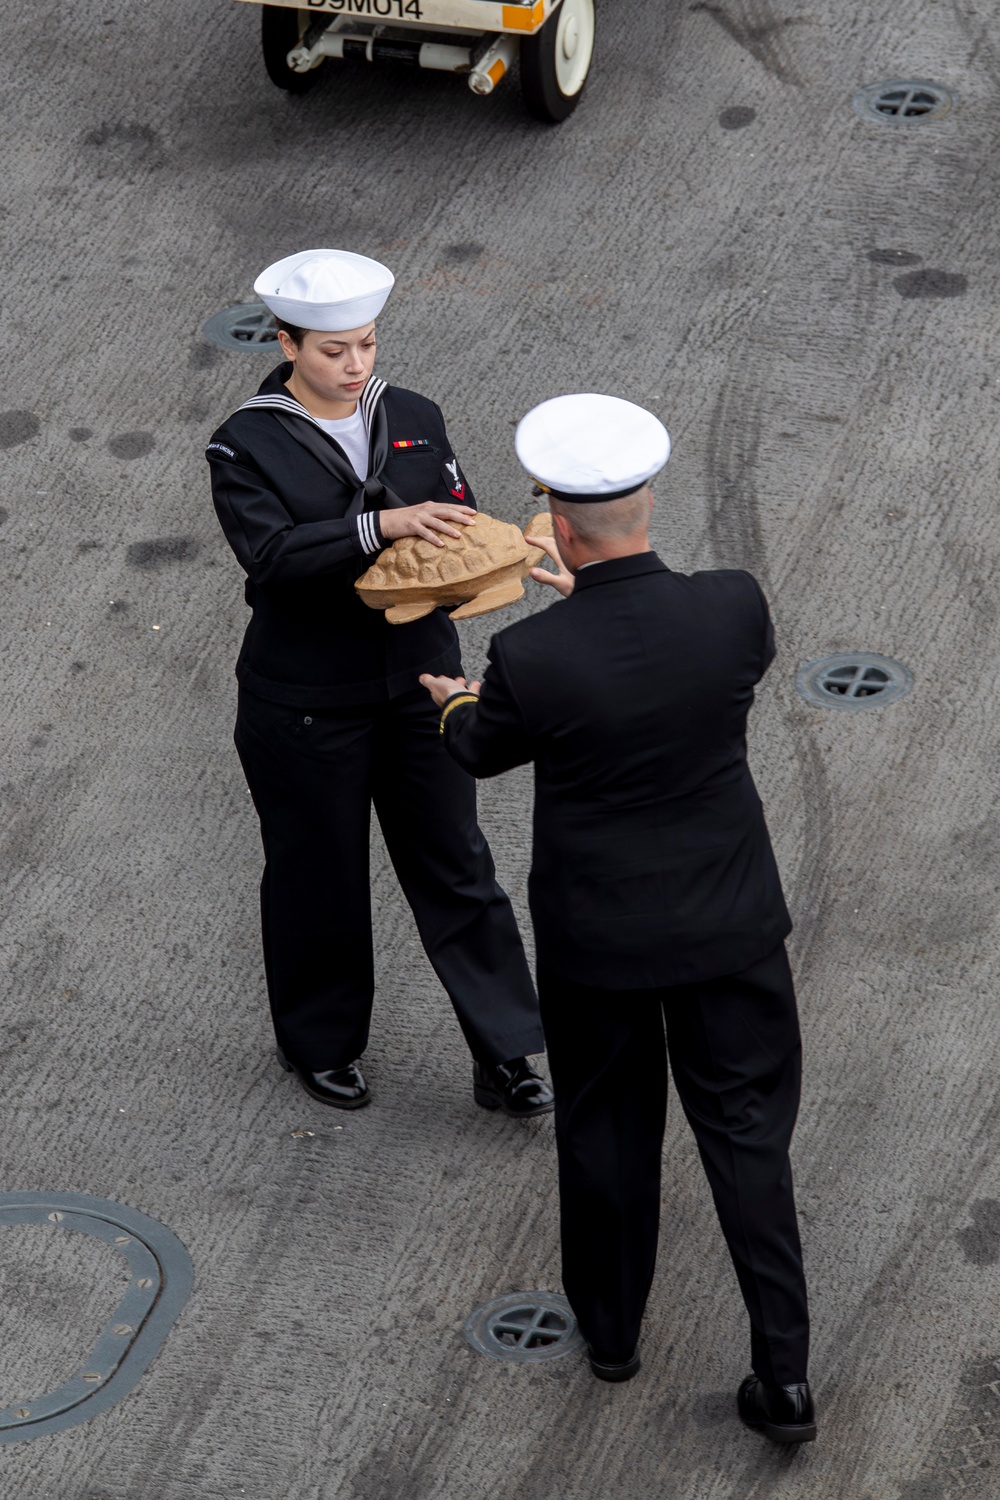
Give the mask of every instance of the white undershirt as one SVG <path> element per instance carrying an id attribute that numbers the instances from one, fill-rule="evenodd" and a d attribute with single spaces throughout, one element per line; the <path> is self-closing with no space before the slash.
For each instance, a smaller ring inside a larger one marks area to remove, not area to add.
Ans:
<path id="1" fill-rule="evenodd" d="M 367 432 L 359 405 L 352 416 L 342 419 L 324 419 L 313 417 L 317 425 L 340 445 L 361 480 L 365 480 L 369 473 L 369 445 Z"/>

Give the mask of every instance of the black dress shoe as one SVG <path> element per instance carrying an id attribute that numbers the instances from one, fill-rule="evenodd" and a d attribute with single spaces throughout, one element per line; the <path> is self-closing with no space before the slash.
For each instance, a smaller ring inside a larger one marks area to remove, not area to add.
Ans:
<path id="1" fill-rule="evenodd" d="M 324 1104 L 343 1109 L 356 1109 L 368 1104 L 371 1096 L 366 1082 L 357 1064 L 353 1063 L 341 1068 L 314 1072 L 302 1068 L 290 1061 L 279 1048 L 277 1052 L 278 1061 L 285 1071 L 293 1073 L 310 1096 Z"/>
<path id="2" fill-rule="evenodd" d="M 749 1427 L 780 1443 L 796 1443 L 816 1440 L 816 1427 L 812 1400 L 807 1382 L 781 1386 L 765 1384 L 752 1374 L 741 1384 L 738 1394 L 738 1408 L 741 1419 Z"/>
<path id="3" fill-rule="evenodd" d="M 609 1382 L 625 1382 L 637 1374 L 640 1368 L 640 1356 L 637 1349 L 629 1360 L 622 1362 L 608 1362 L 597 1358 L 593 1350 L 588 1345 L 588 1357 L 592 1373 L 599 1379 Z"/>
<path id="4" fill-rule="evenodd" d="M 473 1068 L 475 1102 L 483 1107 L 492 1110 L 501 1109 L 505 1114 L 517 1118 L 527 1118 L 551 1112 L 554 1107 L 554 1097 L 550 1088 L 524 1057 L 497 1064 L 485 1064 L 475 1061 Z"/>

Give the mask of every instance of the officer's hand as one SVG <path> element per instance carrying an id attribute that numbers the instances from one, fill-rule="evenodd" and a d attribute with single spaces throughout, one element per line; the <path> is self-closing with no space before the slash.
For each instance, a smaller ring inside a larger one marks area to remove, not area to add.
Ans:
<path id="1" fill-rule="evenodd" d="M 575 577 L 566 569 L 553 538 L 527 535 L 525 539 L 531 545 L 542 549 L 556 566 L 557 571 L 554 573 L 540 566 L 530 569 L 530 575 L 535 581 L 553 587 L 565 598 L 573 592 Z"/>
<path id="2" fill-rule="evenodd" d="M 440 534 L 458 538 L 461 534 L 456 525 L 466 526 L 475 524 L 476 512 L 468 506 L 432 501 L 427 501 L 415 506 L 385 509 L 379 512 L 379 522 L 383 538 L 389 541 L 406 536 L 418 536 L 431 541 L 438 546 L 445 545 Z"/>
<path id="3" fill-rule="evenodd" d="M 455 678 L 422 674 L 419 678 L 420 683 L 429 691 L 436 706 L 441 707 L 448 698 L 457 692 L 463 691 L 478 695 L 480 690 L 480 683 L 476 681 L 467 685 L 465 677 Z"/>

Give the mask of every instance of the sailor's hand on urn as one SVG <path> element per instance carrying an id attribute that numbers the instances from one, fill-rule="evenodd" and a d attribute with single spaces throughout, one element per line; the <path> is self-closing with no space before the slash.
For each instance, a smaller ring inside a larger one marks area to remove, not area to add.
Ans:
<path id="1" fill-rule="evenodd" d="M 379 512 L 379 523 L 383 538 L 388 541 L 407 536 L 419 536 L 443 547 L 442 535 L 457 538 L 462 534 L 457 527 L 475 524 L 476 512 L 468 506 L 432 501 L 412 506 L 386 509 Z"/>
<path id="2" fill-rule="evenodd" d="M 531 567 L 529 576 L 537 582 L 551 586 L 565 598 L 572 593 L 574 586 L 574 577 L 566 568 L 560 556 L 556 543 L 552 537 L 526 535 L 525 539 L 529 544 L 542 550 L 556 566 L 556 572 L 552 572 L 541 566 Z"/>

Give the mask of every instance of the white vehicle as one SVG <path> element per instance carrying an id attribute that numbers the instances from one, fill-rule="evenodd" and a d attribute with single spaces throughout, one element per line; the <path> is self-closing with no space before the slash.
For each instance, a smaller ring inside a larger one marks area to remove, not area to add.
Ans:
<path id="1" fill-rule="evenodd" d="M 528 111 L 538 119 L 557 124 L 576 108 L 591 65 L 595 32 L 595 0 L 381 0 L 296 0 L 246 0 L 261 5 L 263 55 L 271 81 L 292 93 L 310 89 L 327 58 L 362 58 L 370 62 L 392 61 L 465 75 L 473 92 L 489 95 L 518 58 L 523 101 Z"/>

